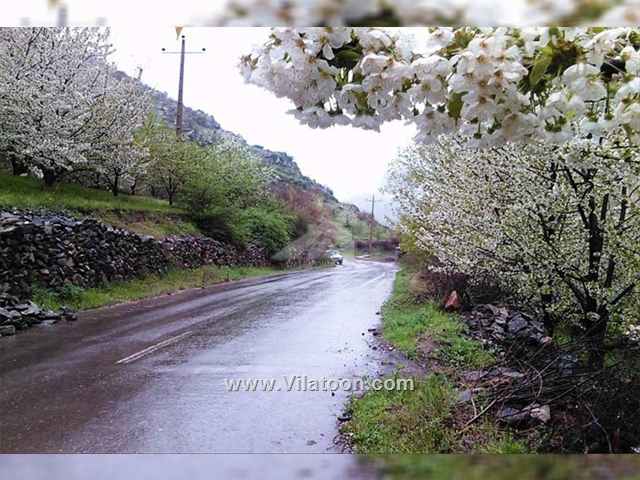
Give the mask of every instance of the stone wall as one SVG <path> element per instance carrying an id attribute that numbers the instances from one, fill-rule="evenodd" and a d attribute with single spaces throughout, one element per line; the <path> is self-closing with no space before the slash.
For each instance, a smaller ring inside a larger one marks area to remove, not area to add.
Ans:
<path id="1" fill-rule="evenodd" d="M 30 286 L 38 285 L 57 291 L 68 283 L 83 287 L 94 287 L 108 282 L 125 280 L 166 272 L 170 267 L 193 268 L 208 264 L 235 266 L 254 265 L 259 266 L 267 264 L 264 253 L 256 247 L 250 247 L 241 253 L 233 247 L 204 236 L 175 236 L 157 240 L 152 237 L 138 235 L 123 229 L 110 227 L 90 218 L 79 220 L 54 211 L 0 210 L 0 291 L 24 297 Z"/>
<path id="2" fill-rule="evenodd" d="M 205 264 L 212 264 L 232 266 L 266 266 L 268 263 L 263 251 L 258 247 L 250 246 L 242 252 L 232 246 L 202 235 L 190 236 L 169 236 L 158 241 L 170 258 L 171 265 L 177 268 L 196 268 Z"/>

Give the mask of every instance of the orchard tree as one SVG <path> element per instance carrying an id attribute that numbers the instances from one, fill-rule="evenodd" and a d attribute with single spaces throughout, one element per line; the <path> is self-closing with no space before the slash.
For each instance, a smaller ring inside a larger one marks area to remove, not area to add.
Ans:
<path id="1" fill-rule="evenodd" d="M 151 107 L 150 91 L 141 91 L 140 76 L 134 79 L 117 73 L 114 67 L 109 66 L 100 88 L 95 92 L 99 96 L 93 104 L 91 114 L 94 119 L 92 128 L 89 134 L 91 149 L 87 156 L 95 170 L 102 176 L 110 190 L 116 197 L 124 182 L 130 185 L 146 171 L 148 160 L 148 148 L 135 133 L 142 127 Z"/>
<path id="2" fill-rule="evenodd" d="M 85 154 L 89 147 L 83 136 L 89 128 L 90 116 L 87 108 L 91 100 L 89 91 L 98 86 L 99 78 L 89 74 L 95 70 L 90 61 L 97 63 L 104 62 L 110 50 L 104 33 L 88 29 L 79 30 L 34 28 L 3 28 L 0 46 L 0 117 L 2 145 L 16 151 L 20 162 L 24 162 L 28 167 L 39 169 L 49 185 L 64 171 L 72 170 L 75 164 L 86 162 Z"/>
<path id="3" fill-rule="evenodd" d="M 357 218 L 357 214 L 359 210 L 355 205 L 351 204 L 345 204 L 342 210 L 342 214 L 344 219 L 344 224 L 346 228 L 351 228 L 352 221 Z"/>
<path id="4" fill-rule="evenodd" d="M 198 163 L 195 171 L 189 176 L 185 189 L 184 200 L 192 212 L 203 214 L 212 209 L 236 209 L 241 210 L 249 207 L 261 205 L 271 199 L 266 186 L 273 176 L 271 171 L 263 166 L 259 157 L 252 153 L 246 145 L 233 139 L 223 139 L 218 141 L 204 151 L 203 161 Z"/>
<path id="5" fill-rule="evenodd" d="M 162 125 L 155 124 L 151 119 L 152 124 L 145 125 L 145 134 L 149 155 L 148 160 L 147 173 L 151 184 L 162 189 L 166 194 L 170 204 L 174 204 L 176 197 L 187 183 L 200 172 L 203 167 L 206 155 L 204 149 L 195 143 L 190 141 L 184 137 L 177 137 L 174 130 Z"/>
<path id="6" fill-rule="evenodd" d="M 0 147 L 11 155 L 15 174 L 28 169 L 40 172 L 47 185 L 51 185 L 67 172 L 87 168 L 97 162 L 102 170 L 106 161 L 119 161 L 117 151 L 123 146 L 123 158 L 136 157 L 131 152 L 133 130 L 146 116 L 147 98 L 138 87 L 139 81 L 114 80 L 115 68 L 107 61 L 112 48 L 109 42 L 109 30 L 93 28 L 3 28 L 0 37 Z"/>
<path id="7" fill-rule="evenodd" d="M 600 143 L 587 139 L 577 139 L 561 146 L 538 142 L 524 146 L 509 144 L 479 151 L 467 148 L 461 139 L 447 140 L 427 146 L 416 146 L 404 152 L 394 163 L 389 188 L 404 213 L 400 226 L 422 250 L 432 252 L 445 264 L 443 268 L 473 274 L 483 270 L 500 279 L 519 301 L 540 314 L 550 333 L 559 325 L 591 340 L 590 361 L 592 366 L 603 365 L 605 336 L 608 330 L 623 331 L 635 323 L 640 306 L 638 283 L 640 276 L 640 225 L 638 219 L 640 195 L 640 156 L 636 150 L 623 148 L 627 138 L 612 138 Z"/>
<path id="8" fill-rule="evenodd" d="M 223 138 L 203 151 L 203 158 L 190 173 L 180 196 L 181 206 L 195 218 L 204 233 L 238 246 L 255 243 L 258 237 L 263 238 L 257 244 L 270 250 L 274 240 L 289 235 L 289 227 L 282 229 L 282 225 L 291 225 L 288 216 L 275 212 L 275 205 L 267 186 L 273 177 L 270 170 L 262 165 L 261 159 L 250 150 L 247 145 L 232 138 Z"/>

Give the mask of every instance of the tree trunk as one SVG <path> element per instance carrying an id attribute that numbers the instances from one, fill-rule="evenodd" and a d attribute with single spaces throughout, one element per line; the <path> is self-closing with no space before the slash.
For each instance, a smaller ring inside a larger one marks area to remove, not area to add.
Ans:
<path id="1" fill-rule="evenodd" d="M 601 369 L 604 365 L 605 357 L 606 353 L 605 342 L 609 314 L 607 308 L 601 307 L 597 313 L 599 314 L 599 319 L 594 323 L 585 319 L 585 326 L 587 326 L 587 331 L 586 335 L 588 342 L 588 365 L 591 370 L 596 370 Z"/>
<path id="2" fill-rule="evenodd" d="M 115 198 L 116 196 L 117 198 L 119 191 L 119 176 L 117 173 L 114 177 L 112 185 L 112 192 Z"/>
<path id="3" fill-rule="evenodd" d="M 549 335 L 553 337 L 554 329 L 555 331 L 556 322 L 552 315 L 549 313 L 549 308 L 553 300 L 553 294 L 542 294 L 541 297 L 542 302 L 543 320 L 544 327 L 548 331 Z"/>
<path id="4" fill-rule="evenodd" d="M 19 176 L 24 174 L 28 172 L 28 168 L 25 164 L 18 160 L 18 158 L 13 154 L 9 154 L 10 162 L 11 162 L 13 175 Z"/>
<path id="5" fill-rule="evenodd" d="M 589 335 L 588 352 L 588 365 L 591 370 L 600 370 L 604 365 L 606 351 L 605 344 L 605 332 L 603 331 L 593 335 Z"/>
<path id="6" fill-rule="evenodd" d="M 169 202 L 170 206 L 173 206 L 173 200 L 175 192 L 169 191 L 167 191 L 168 197 Z"/>
<path id="7" fill-rule="evenodd" d="M 57 176 L 55 170 L 42 167 L 41 166 L 41 170 L 43 175 L 44 181 L 46 186 L 51 187 L 52 187 L 56 180 L 57 180 Z"/>

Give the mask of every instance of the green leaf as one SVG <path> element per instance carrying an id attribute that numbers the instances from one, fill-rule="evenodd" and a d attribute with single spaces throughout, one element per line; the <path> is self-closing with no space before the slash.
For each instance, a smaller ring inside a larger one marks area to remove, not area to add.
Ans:
<path id="1" fill-rule="evenodd" d="M 357 63 L 360 59 L 360 55 L 352 50 L 343 50 L 336 53 L 337 66 L 340 67 L 345 67 L 348 69 L 353 69 Z"/>
<path id="2" fill-rule="evenodd" d="M 448 109 L 450 117 L 457 121 L 460 117 L 461 111 L 463 106 L 463 102 L 462 98 L 465 93 L 457 93 L 453 92 L 451 98 L 448 103 Z"/>
<path id="3" fill-rule="evenodd" d="M 547 70 L 552 61 L 552 57 L 548 56 L 540 56 L 536 61 L 531 72 L 529 76 L 529 85 L 531 89 L 534 89 L 546 73 Z"/>

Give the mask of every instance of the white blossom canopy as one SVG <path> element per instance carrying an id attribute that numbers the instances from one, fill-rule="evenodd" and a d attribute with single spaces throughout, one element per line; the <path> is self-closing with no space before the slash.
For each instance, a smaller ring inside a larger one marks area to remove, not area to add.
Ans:
<path id="1" fill-rule="evenodd" d="M 316 26 L 323 25 L 336 26 L 378 25 L 393 26 L 443 25 L 456 26 L 483 25 L 519 25 L 524 26 L 557 25 L 578 25 L 586 22 L 604 26 L 628 26 L 637 25 L 640 18 L 637 2 L 631 0 L 426 0 L 227 0 L 220 14 L 215 16 L 212 23 L 216 26 L 268 27 L 273 26 Z"/>
<path id="2" fill-rule="evenodd" d="M 0 30 L 0 149 L 11 147 L 31 168 L 52 171 L 69 171 L 82 164 L 93 163 L 102 170 L 124 171 L 144 153 L 135 144 L 133 136 L 136 128 L 142 124 L 150 108 L 149 95 L 141 90 L 139 80 L 117 75 L 116 67 L 107 60 L 112 50 L 108 29 L 87 28 L 4 28 Z"/>
<path id="3" fill-rule="evenodd" d="M 314 128 L 348 124 L 365 129 L 378 130 L 381 124 L 394 120 L 403 120 L 418 128 L 418 141 L 431 143 L 441 135 L 459 133 L 474 139 L 471 146 L 499 145 L 508 142 L 528 142 L 541 139 L 553 143 L 565 143 L 577 135 L 600 135 L 604 132 L 622 132 L 631 146 L 640 143 L 640 28 L 473 28 L 415 29 L 337 28 L 273 29 L 269 41 L 241 60 L 240 68 L 246 82 L 261 86 L 277 96 L 291 99 L 295 108 L 290 112 L 301 122 Z"/>

